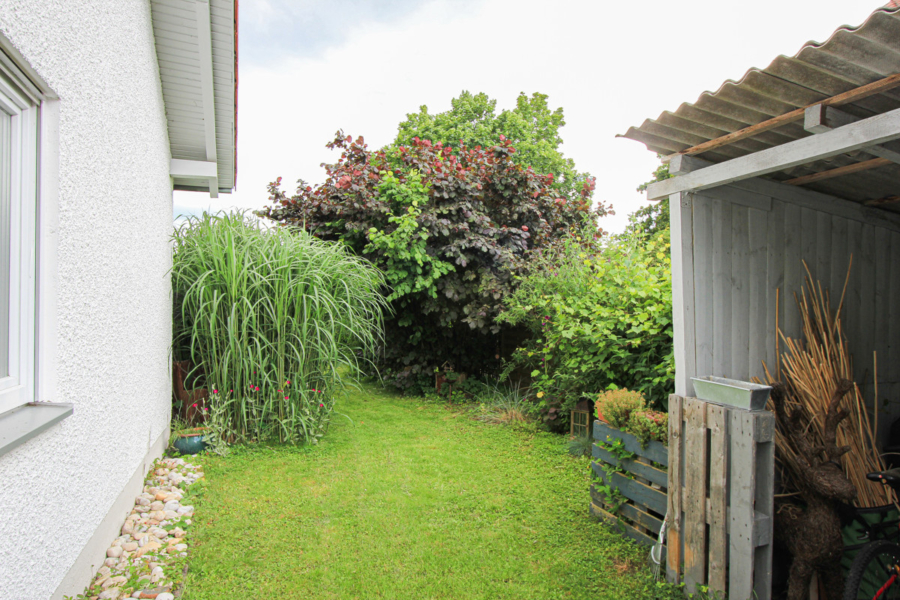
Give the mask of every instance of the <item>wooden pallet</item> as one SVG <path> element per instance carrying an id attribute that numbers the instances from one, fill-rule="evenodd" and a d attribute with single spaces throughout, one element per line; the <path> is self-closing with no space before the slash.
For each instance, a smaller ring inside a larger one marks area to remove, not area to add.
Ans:
<path id="1" fill-rule="evenodd" d="M 708 585 L 710 593 L 725 592 L 728 598 L 766 600 L 771 599 L 772 537 L 774 458 L 774 415 L 767 411 L 750 411 L 717 405 L 694 398 L 683 398 L 672 394 L 669 401 L 669 446 L 670 450 L 667 545 L 667 572 L 669 580 L 675 583 L 685 582 L 687 593 L 694 593 L 699 585 Z"/>
<path id="2" fill-rule="evenodd" d="M 650 442 L 644 449 L 637 438 L 599 421 L 594 421 L 593 432 L 594 437 L 592 470 L 594 475 L 608 485 L 614 486 L 627 500 L 616 509 L 595 483 L 591 488 L 591 498 L 590 511 L 592 515 L 615 525 L 625 535 L 643 544 L 650 545 L 656 543 L 667 506 L 667 478 L 668 452 L 665 446 L 658 442 Z M 604 444 L 620 438 L 626 450 L 635 454 L 636 458 L 619 461 L 614 455 L 604 448 Z M 608 473 L 604 466 L 621 469 L 624 473 L 616 472 Z"/>

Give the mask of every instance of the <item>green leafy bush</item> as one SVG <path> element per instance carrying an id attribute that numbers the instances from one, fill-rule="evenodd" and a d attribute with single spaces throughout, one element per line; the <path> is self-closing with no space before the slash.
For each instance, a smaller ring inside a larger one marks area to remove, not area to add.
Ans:
<path id="1" fill-rule="evenodd" d="M 210 425 L 222 439 L 240 440 L 276 437 L 283 441 L 314 440 L 321 436 L 332 409 L 334 398 L 345 377 L 357 374 L 381 342 L 382 309 L 387 305 L 381 293 L 384 277 L 366 261 L 352 255 L 341 246 L 316 239 L 303 232 L 293 235 L 285 230 L 267 230 L 239 213 L 188 219 L 175 233 L 172 278 L 174 297 L 174 351 L 178 360 L 191 359 L 195 384 L 209 389 Z"/>
<path id="2" fill-rule="evenodd" d="M 564 415 L 585 394 L 604 389 L 628 388 L 642 393 L 651 407 L 662 408 L 674 386 L 674 366 L 670 263 L 668 249 L 668 234 L 667 229 L 651 237 L 640 235 L 598 240 L 588 235 L 566 241 L 560 245 L 533 254 L 535 264 L 530 274 L 521 279 L 519 287 L 505 302 L 505 310 L 498 317 L 499 322 L 527 326 L 532 337 L 517 349 L 505 369 L 506 374 L 525 368 L 533 378 L 533 388 L 543 399 L 552 398 L 560 400 Z"/>
<path id="3" fill-rule="evenodd" d="M 644 410 L 646 402 L 644 396 L 639 392 L 619 389 L 604 392 L 600 394 L 596 402 L 596 408 L 599 418 L 600 414 L 611 426 L 623 430 L 629 422 L 633 413 Z"/>
<path id="4" fill-rule="evenodd" d="M 385 272 L 393 314 L 385 319 L 385 342 L 378 361 L 385 379 L 403 389 L 428 384 L 436 369 L 448 363 L 454 371 L 474 376 L 499 372 L 500 324 L 494 322 L 504 299 L 511 293 L 532 249 L 546 247 L 569 234 L 575 228 L 594 227 L 594 216 L 603 213 L 604 205 L 591 209 L 594 180 L 584 180 L 576 199 L 562 198 L 553 185 L 554 175 L 541 175 L 512 161 L 517 151 L 503 135 L 494 147 L 457 148 L 417 138 L 391 152 L 369 150 L 361 137 L 355 139 L 340 132 L 328 147 L 342 151 L 338 163 L 326 166 L 328 180 L 315 188 L 302 183 L 291 197 L 280 189 L 280 180 L 270 184 L 272 206 L 259 213 L 298 232 L 304 230 L 321 239 L 339 241 L 356 255 L 365 258 Z"/>
<path id="5" fill-rule="evenodd" d="M 623 430 L 637 437 L 643 447 L 651 441 L 657 441 L 667 445 L 668 441 L 668 413 L 650 410 L 636 410 L 631 413 Z"/>

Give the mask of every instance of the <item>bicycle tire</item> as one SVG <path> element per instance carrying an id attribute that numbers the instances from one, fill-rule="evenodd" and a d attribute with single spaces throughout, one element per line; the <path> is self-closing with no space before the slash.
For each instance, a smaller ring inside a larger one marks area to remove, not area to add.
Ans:
<path id="1" fill-rule="evenodd" d="M 861 549 L 855 558 L 845 582 L 843 600 L 895 600 L 900 599 L 900 545 L 886 540 L 878 540 L 867 544 Z"/>

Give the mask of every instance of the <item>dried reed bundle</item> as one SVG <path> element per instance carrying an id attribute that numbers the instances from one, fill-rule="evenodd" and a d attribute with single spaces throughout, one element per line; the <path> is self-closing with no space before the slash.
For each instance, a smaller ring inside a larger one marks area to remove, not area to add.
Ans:
<path id="1" fill-rule="evenodd" d="M 853 369 L 840 317 L 846 284 L 837 310 L 832 314 L 829 297 L 818 281 L 814 283 L 805 262 L 807 273 L 806 284 L 797 300 L 801 315 L 803 341 L 787 338 L 779 327 L 777 333 L 784 346 L 784 354 L 779 354 L 781 374 L 787 389 L 787 405 L 793 410 L 799 409 L 805 412 L 809 420 L 808 441 L 816 447 L 824 447 L 824 420 L 831 399 L 841 379 L 853 381 Z M 858 491 L 857 507 L 884 506 L 894 501 L 890 488 L 870 482 L 865 477 L 867 473 L 885 469 L 875 445 L 875 439 L 865 403 L 856 383 L 842 402 L 842 408 L 849 413 L 837 428 L 836 443 L 838 447 L 849 446 L 850 450 L 841 459 L 842 469 Z M 790 465 L 795 468 L 804 461 L 786 439 L 783 432 L 776 430 L 776 454 L 783 465 Z M 769 383 L 776 381 L 764 365 Z"/>

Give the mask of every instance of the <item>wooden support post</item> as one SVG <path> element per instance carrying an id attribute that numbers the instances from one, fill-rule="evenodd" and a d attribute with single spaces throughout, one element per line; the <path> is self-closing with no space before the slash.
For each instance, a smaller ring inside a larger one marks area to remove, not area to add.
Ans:
<path id="1" fill-rule="evenodd" d="M 673 194 L 669 199 L 671 226 L 673 313 L 674 350 L 676 369 L 675 393 L 683 397 L 693 395 L 693 385 L 689 377 L 696 376 L 696 367 L 693 244 L 693 208 L 691 196 L 687 193 Z"/>
<path id="2" fill-rule="evenodd" d="M 707 462 L 708 458 L 706 402 L 693 398 L 686 398 L 684 407 L 685 429 L 684 500 L 684 566 L 686 589 L 688 593 L 696 593 L 698 585 L 705 585 L 707 578 L 707 534 L 706 530 L 707 476 Z"/>
<path id="3" fill-rule="evenodd" d="M 669 396 L 669 435 L 668 500 L 667 557 L 667 580 L 677 584 L 681 583 L 682 561 L 682 488 L 683 426 L 683 397 L 674 394 Z"/>
<path id="4" fill-rule="evenodd" d="M 708 584 L 711 591 L 715 594 L 720 592 L 724 594 L 727 589 L 728 546 L 727 539 L 728 473 L 729 438 L 728 413 L 724 407 L 710 404 L 707 408 L 707 424 L 710 430 L 709 511 L 707 518 L 710 533 L 709 540 L 709 569 Z"/>
<path id="5" fill-rule="evenodd" d="M 730 564 L 746 565 L 744 569 L 730 569 L 728 597 L 751 598 L 758 600 L 769 600 L 771 595 L 774 459 L 774 415 L 766 411 L 745 411 L 733 410 L 731 421 L 731 434 L 732 444 L 730 476 L 731 517 L 730 522 Z"/>
<path id="6" fill-rule="evenodd" d="M 773 413 L 767 411 L 749 412 L 753 421 L 753 438 L 756 444 L 756 484 L 754 502 L 754 543 L 756 544 L 754 560 L 754 598 L 758 600 L 771 600 L 772 574 L 774 511 L 774 466 L 775 444 L 775 418 Z"/>
<path id="7" fill-rule="evenodd" d="M 753 450 L 753 422 L 748 412 L 732 411 L 731 430 L 732 446 L 730 475 L 731 513 L 729 553 L 733 563 L 745 565 L 749 568 L 731 569 L 729 576 L 729 597 L 740 598 L 753 598 L 753 560 L 755 556 L 753 542 L 754 511 L 752 494 L 756 484 L 756 468 Z"/>

